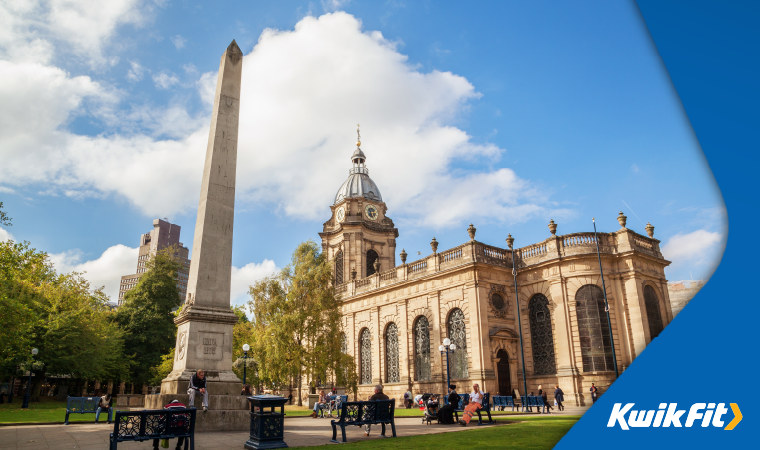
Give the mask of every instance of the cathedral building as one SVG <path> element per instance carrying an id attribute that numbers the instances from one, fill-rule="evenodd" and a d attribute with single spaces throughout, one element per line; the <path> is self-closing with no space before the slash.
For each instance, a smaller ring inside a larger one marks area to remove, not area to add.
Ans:
<path id="1" fill-rule="evenodd" d="M 477 241 L 475 226 L 468 227 L 469 240 L 453 248 L 441 250 L 433 237 L 430 254 L 409 263 L 404 249 L 396 262 L 396 239 L 399 235 L 378 188 L 369 175 L 361 142 L 357 142 L 349 175 L 336 194 L 329 218 L 320 234 L 322 246 L 334 266 L 336 292 L 341 296 L 345 351 L 354 356 L 359 376 L 359 399 L 370 396 L 374 385 L 382 383 L 388 396 L 401 400 L 408 387 L 415 393 L 446 393 L 447 357 L 438 350 L 446 337 L 457 347 L 448 357 L 448 371 L 452 383 L 460 386 L 460 392 L 468 392 L 474 382 L 493 395 L 524 395 L 520 342 L 521 331 L 528 391 L 537 393 L 540 385 L 552 395 L 556 383 L 562 388 L 568 405 L 591 405 L 590 388 L 592 382 L 603 389 L 615 379 L 612 348 L 614 344 L 618 370 L 622 372 L 673 319 L 664 268 L 671 263 L 664 259 L 651 225 L 646 225 L 647 237 L 626 228 L 626 215 L 619 213 L 620 230 L 608 233 L 581 232 L 557 235 L 558 224 L 550 221 L 546 240 L 511 250 L 511 235 L 505 248 Z M 597 249 L 600 253 L 611 323 L 608 327 Z M 513 278 L 513 258 L 516 266 L 517 298 Z"/>

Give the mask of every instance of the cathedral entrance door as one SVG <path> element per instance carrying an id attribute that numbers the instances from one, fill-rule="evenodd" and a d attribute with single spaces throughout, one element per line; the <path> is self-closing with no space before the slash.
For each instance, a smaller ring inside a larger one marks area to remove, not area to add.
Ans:
<path id="1" fill-rule="evenodd" d="M 497 369 L 499 389 L 499 395 L 511 395 L 511 387 L 510 370 L 507 351 L 503 350 L 499 350 L 496 355 L 500 359 L 497 363 Z"/>

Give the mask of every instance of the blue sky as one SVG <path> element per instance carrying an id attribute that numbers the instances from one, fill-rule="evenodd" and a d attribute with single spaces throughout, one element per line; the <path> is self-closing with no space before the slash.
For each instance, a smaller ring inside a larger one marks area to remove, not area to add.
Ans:
<path id="1" fill-rule="evenodd" d="M 0 4 L 0 72 L 0 197 L 14 225 L 0 231 L 0 239 L 28 240 L 49 254 L 60 270 L 87 270 L 87 277 L 115 297 L 119 276 L 134 272 L 139 235 L 150 230 L 153 218 L 166 217 L 183 227 L 182 242 L 191 246 L 216 73 L 221 54 L 234 37 L 246 55 L 243 79 L 233 265 L 233 297 L 243 302 L 246 285 L 284 265 L 298 242 L 317 238 L 339 185 L 345 180 L 354 148 L 356 123 L 360 121 L 367 164 L 399 229 L 398 252 L 404 247 L 412 259 L 429 253 L 433 235 L 444 250 L 466 241 L 468 223 L 475 223 L 479 241 L 502 247 L 509 232 L 521 247 L 547 238 L 550 218 L 559 224 L 558 234 L 592 230 L 591 217 L 595 217 L 600 231 L 616 231 L 618 210 L 628 215 L 628 227 L 644 235 L 645 222 L 652 222 L 666 258 L 674 262 L 665 272 L 670 280 L 709 278 L 722 253 L 728 226 L 722 197 L 634 2 L 500 2 L 478 3 L 329 1 L 212 2 L 121 0 L 108 2 L 51 0 Z"/>

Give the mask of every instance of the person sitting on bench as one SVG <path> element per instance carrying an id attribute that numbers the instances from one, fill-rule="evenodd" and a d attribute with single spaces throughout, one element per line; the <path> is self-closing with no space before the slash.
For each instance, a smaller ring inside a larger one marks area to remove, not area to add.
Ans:
<path id="1" fill-rule="evenodd" d="M 477 383 L 473 385 L 473 391 L 470 395 L 468 404 L 464 408 L 463 418 L 459 420 L 459 425 L 465 426 L 469 423 L 473 416 L 482 406 L 483 393 L 479 390 L 479 386 Z"/>
<path id="2" fill-rule="evenodd" d="M 98 422 L 101 413 L 106 413 L 107 417 L 111 418 L 110 403 L 111 398 L 109 394 L 105 394 L 100 398 L 98 406 L 95 415 L 95 422 Z"/>
<path id="3" fill-rule="evenodd" d="M 164 409 L 168 410 L 177 409 L 184 409 L 187 407 L 176 399 L 173 399 L 169 404 L 165 405 Z M 176 446 L 176 450 L 181 450 L 181 447 L 184 442 L 185 437 L 178 437 L 178 441 Z M 159 450 L 159 439 L 153 439 L 153 450 Z M 168 444 L 167 446 L 164 448 L 168 448 Z"/>
<path id="4" fill-rule="evenodd" d="M 378 400 L 389 400 L 389 397 L 383 393 L 383 386 L 379 384 L 374 387 L 374 394 L 368 398 L 369 401 Z M 371 424 L 367 424 L 365 427 L 365 436 L 369 436 L 371 428 Z"/>

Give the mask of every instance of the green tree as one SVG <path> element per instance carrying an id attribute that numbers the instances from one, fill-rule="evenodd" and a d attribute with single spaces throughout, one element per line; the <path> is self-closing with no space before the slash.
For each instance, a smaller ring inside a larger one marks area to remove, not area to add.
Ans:
<path id="1" fill-rule="evenodd" d="M 19 243 L 5 242 L 0 244 L 0 334 L 3 344 L 0 348 L 0 362 L 6 374 L 19 362 L 25 367 L 29 367 L 31 347 L 40 350 L 35 358 L 34 377 L 35 385 L 39 386 L 46 375 L 69 375 L 74 378 L 91 379 L 116 379 L 123 373 L 126 365 L 122 352 L 123 342 L 120 330 L 107 319 L 111 314 L 107 296 L 99 289 L 92 290 L 88 282 L 77 273 L 65 274 L 56 274 L 45 253 L 30 247 L 28 242 Z"/>
<path id="2" fill-rule="evenodd" d="M 351 374 L 356 377 L 353 359 L 341 353 L 341 323 L 340 302 L 332 284 L 333 275 L 331 266 L 315 242 L 310 240 L 299 245 L 292 255 L 291 263 L 279 273 L 261 280 L 251 286 L 249 308 L 253 312 L 252 329 L 252 353 L 257 363 L 258 375 L 262 383 L 276 389 L 292 382 L 299 388 L 304 377 L 309 385 L 313 387 L 328 380 L 331 375 L 350 385 Z M 301 396 L 297 394 L 299 406 L 302 402 Z"/>
<path id="3" fill-rule="evenodd" d="M 3 210 L 2 212 L 3 207 L 3 203 L 1 201 L 0 204 L 0 225 L 11 226 L 12 226 L 11 221 L 12 220 Z"/>
<path id="4" fill-rule="evenodd" d="M 146 269 L 135 287 L 124 295 L 123 302 L 114 315 L 113 320 L 124 332 L 124 351 L 133 361 L 129 371 L 131 380 L 136 383 L 146 383 L 156 376 L 153 369 L 162 363 L 162 359 L 174 346 L 177 328 L 173 321 L 174 317 L 171 311 L 182 303 L 177 281 L 177 275 L 180 264 L 172 259 L 174 249 L 170 247 L 160 251 L 146 263 Z"/>

